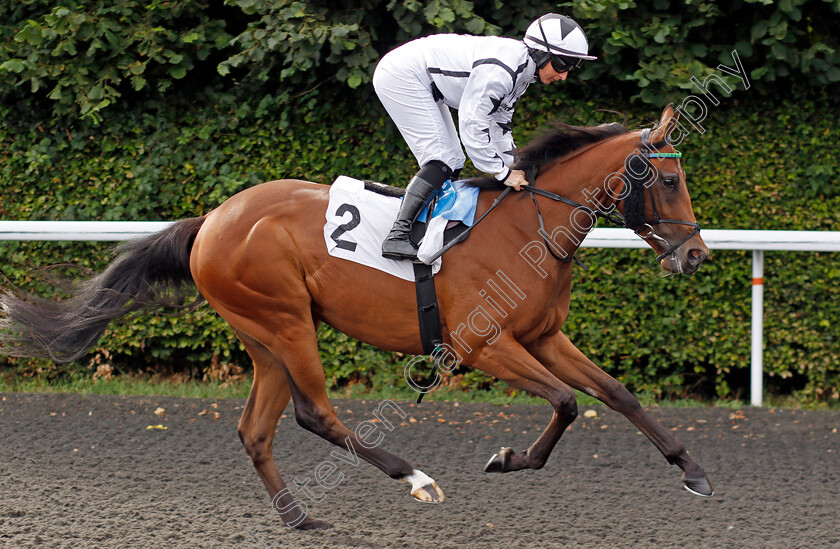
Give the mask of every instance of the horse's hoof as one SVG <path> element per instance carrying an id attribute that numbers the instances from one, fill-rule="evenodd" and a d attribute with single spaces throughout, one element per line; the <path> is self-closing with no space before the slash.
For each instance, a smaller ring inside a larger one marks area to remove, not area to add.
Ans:
<path id="1" fill-rule="evenodd" d="M 333 527 L 332 523 L 316 519 L 312 519 L 308 518 L 293 527 L 300 530 L 315 530 L 328 529 Z"/>
<path id="2" fill-rule="evenodd" d="M 502 473 L 506 472 L 506 468 L 505 468 L 509 461 L 509 457 L 513 450 L 508 447 L 502 447 L 499 452 L 493 455 L 484 467 L 484 472 L 489 473 Z"/>
<path id="3" fill-rule="evenodd" d="M 433 483 L 412 491 L 411 494 L 416 500 L 425 503 L 444 503 L 445 497 L 443 493 L 436 483 Z"/>
<path id="4" fill-rule="evenodd" d="M 434 480 L 418 470 L 414 470 L 412 474 L 407 476 L 402 479 L 411 484 L 411 495 L 418 501 L 426 503 L 441 503 L 445 501 L 445 497 L 442 491 Z"/>
<path id="5" fill-rule="evenodd" d="M 684 489 L 696 495 L 703 497 L 710 497 L 714 495 L 714 491 L 711 484 L 706 476 L 704 475 L 698 478 L 686 478 L 684 473 L 683 478 Z"/>

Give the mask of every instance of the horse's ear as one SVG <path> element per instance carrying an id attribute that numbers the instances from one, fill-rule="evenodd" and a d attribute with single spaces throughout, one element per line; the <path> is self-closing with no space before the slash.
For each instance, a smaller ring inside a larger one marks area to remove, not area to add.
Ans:
<path id="1" fill-rule="evenodd" d="M 672 104 L 667 105 L 661 114 L 659 126 L 663 126 L 667 125 L 670 119 L 675 116 L 675 112 Z M 679 114 L 677 111 L 676 116 L 678 119 Z"/>
<path id="2" fill-rule="evenodd" d="M 653 130 L 650 137 L 650 141 L 655 144 L 665 142 L 668 135 L 671 132 L 679 117 L 679 111 L 674 111 L 673 104 L 669 104 L 663 111 L 659 121 Z"/>

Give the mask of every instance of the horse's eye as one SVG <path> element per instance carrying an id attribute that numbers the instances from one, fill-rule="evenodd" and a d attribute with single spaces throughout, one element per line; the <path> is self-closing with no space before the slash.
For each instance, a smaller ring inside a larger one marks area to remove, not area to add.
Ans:
<path id="1" fill-rule="evenodd" d="M 663 176 L 663 183 L 666 188 L 673 189 L 677 187 L 679 179 L 676 175 L 672 174 L 667 174 Z"/>

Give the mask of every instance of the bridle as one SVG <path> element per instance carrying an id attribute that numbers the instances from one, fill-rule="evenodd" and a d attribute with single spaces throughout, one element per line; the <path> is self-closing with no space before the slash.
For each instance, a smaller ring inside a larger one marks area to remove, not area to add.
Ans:
<path id="1" fill-rule="evenodd" d="M 651 202 L 653 217 L 651 222 L 632 228 L 637 235 L 646 240 L 656 240 L 670 247 L 656 258 L 657 262 L 671 255 L 675 255 L 676 250 L 701 231 L 699 223 L 667 218 L 660 218 L 651 184 L 646 182 L 644 186 L 647 190 Z M 672 246 L 666 239 L 654 233 L 653 226 L 659 224 L 674 224 L 692 227 L 692 231 L 685 236 Z M 642 146 L 648 159 L 653 158 L 680 158 L 682 153 L 659 153 L 656 147 L 666 144 L 665 140 L 659 143 L 651 143 L 651 128 L 642 129 L 641 138 Z"/>
<path id="2" fill-rule="evenodd" d="M 521 188 L 530 192 L 536 209 L 541 229 L 540 233 L 553 257 L 559 261 L 569 261 L 574 258 L 560 258 L 553 250 L 547 239 L 543 218 L 535 197 L 537 195 L 575 207 L 595 218 L 602 218 L 619 226 L 631 229 L 642 239 L 656 241 L 668 246 L 667 250 L 655 258 L 657 262 L 667 257 L 675 254 L 676 250 L 700 232 L 700 223 L 660 217 L 652 189 L 652 181 L 643 181 L 631 175 L 629 170 L 625 170 L 625 175 L 631 185 L 631 192 L 636 192 L 642 208 L 644 208 L 645 193 L 650 198 L 653 215 L 651 220 L 636 224 L 628 222 L 626 207 L 624 216 L 617 212 L 605 213 L 552 192 L 536 187 L 537 167 L 526 171 L 526 178 L 530 184 Z M 672 246 L 668 240 L 654 233 L 654 226 L 661 224 L 674 224 L 692 227 L 692 231 Z M 680 158 L 682 153 L 659 153 L 656 147 L 667 142 L 651 143 L 651 129 L 642 130 L 641 143 L 646 158 Z M 627 166 L 632 162 L 645 162 L 638 154 L 634 153 L 627 161 Z M 626 195 L 622 200 L 626 201 L 628 193 L 621 193 Z"/>

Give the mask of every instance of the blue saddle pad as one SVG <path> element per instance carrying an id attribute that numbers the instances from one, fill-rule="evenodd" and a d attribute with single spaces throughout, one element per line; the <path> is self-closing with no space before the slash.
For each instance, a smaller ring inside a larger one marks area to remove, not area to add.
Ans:
<path id="1" fill-rule="evenodd" d="M 479 189 L 475 187 L 467 186 L 463 180 L 453 182 L 447 181 L 437 193 L 437 201 L 432 216 L 454 221 L 459 221 L 470 227 L 474 221 Z M 426 221 L 427 209 L 424 209 L 418 219 L 421 223 Z"/>

